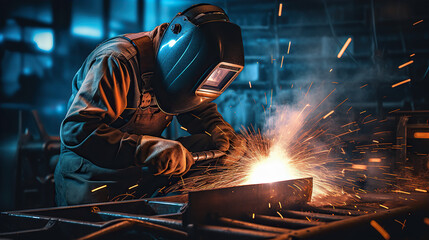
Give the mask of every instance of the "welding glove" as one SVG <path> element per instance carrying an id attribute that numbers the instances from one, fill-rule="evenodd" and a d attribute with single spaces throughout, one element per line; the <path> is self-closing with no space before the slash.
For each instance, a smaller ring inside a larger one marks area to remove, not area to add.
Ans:
<path id="1" fill-rule="evenodd" d="M 242 158 L 245 152 L 246 148 L 246 142 L 245 138 L 235 132 L 233 128 L 229 124 L 225 123 L 226 124 L 219 124 L 214 127 L 211 131 L 212 139 L 215 145 L 219 150 L 227 153 L 227 155 L 220 159 L 220 163 L 224 165 L 230 165 Z"/>
<path id="2" fill-rule="evenodd" d="M 152 171 L 154 175 L 182 175 L 186 173 L 194 163 L 192 155 L 180 142 L 151 136 L 143 136 L 139 141 L 136 153 L 137 165 L 147 167 Z"/>

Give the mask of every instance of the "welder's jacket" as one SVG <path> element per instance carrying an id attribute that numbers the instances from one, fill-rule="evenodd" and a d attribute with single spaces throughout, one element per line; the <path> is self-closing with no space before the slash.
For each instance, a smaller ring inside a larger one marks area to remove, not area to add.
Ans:
<path id="1" fill-rule="evenodd" d="M 144 159 L 139 159 L 145 149 L 145 139 L 149 136 L 160 136 L 173 117 L 162 112 L 154 103 L 153 94 L 150 106 L 147 106 L 147 99 L 150 92 L 150 82 L 157 80 L 152 78 L 153 72 L 140 72 L 139 60 L 145 58 L 145 53 L 141 53 L 140 59 L 136 48 L 128 40 L 121 37 L 117 37 L 101 43 L 87 58 L 75 76 L 72 83 L 72 94 L 68 104 L 68 111 L 64 120 L 61 125 L 60 135 L 62 143 L 62 150 L 55 174 L 57 205 L 68 205 L 110 200 L 119 192 L 125 193 L 129 187 L 135 184 L 141 176 Z M 210 103 L 199 107 L 195 110 L 177 116 L 178 121 L 192 134 L 202 133 L 213 130 L 217 124 L 225 124 L 214 103 Z M 168 25 L 163 23 L 152 31 L 141 34 L 151 39 L 144 44 L 151 44 L 155 53 L 158 47 L 162 33 Z M 93 190 L 104 185 L 108 186 L 97 190 Z"/>

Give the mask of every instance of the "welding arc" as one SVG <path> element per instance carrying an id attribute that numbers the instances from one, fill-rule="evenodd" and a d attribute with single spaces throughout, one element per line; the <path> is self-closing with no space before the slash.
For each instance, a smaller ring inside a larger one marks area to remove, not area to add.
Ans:
<path id="1" fill-rule="evenodd" d="M 131 228 L 135 226 L 140 227 L 145 229 L 145 231 L 162 234 L 167 236 L 174 237 L 174 239 L 187 239 L 189 235 L 185 232 L 156 224 L 140 220 L 128 218 L 120 218 L 122 219 L 117 219 L 106 223 L 105 225 L 115 222 L 119 222 L 112 225 L 104 228 L 97 231 L 84 236 L 77 240 L 84 240 L 97 239 L 105 237 L 108 235 L 113 234 L 117 232 L 122 230 Z"/>

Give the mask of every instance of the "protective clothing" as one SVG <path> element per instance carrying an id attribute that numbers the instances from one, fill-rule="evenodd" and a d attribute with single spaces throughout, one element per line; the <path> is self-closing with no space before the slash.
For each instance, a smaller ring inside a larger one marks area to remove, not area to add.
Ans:
<path id="1" fill-rule="evenodd" d="M 209 132 L 217 125 L 225 122 L 217 110 L 216 104 L 210 103 L 204 104 L 192 111 L 177 115 L 178 121 L 194 135 L 173 141 L 160 138 L 162 132 L 172 119 L 173 115 L 166 114 L 158 108 L 150 83 L 154 81 L 153 72 L 150 66 L 153 61 L 151 51 L 156 52 L 160 37 L 168 25 L 164 23 L 150 32 L 138 33 L 143 51 L 140 57 L 134 45 L 122 37 L 117 37 L 106 41 L 98 46 L 87 58 L 75 76 L 72 83 L 72 94 L 68 104 L 68 110 L 65 118 L 61 125 L 60 135 L 62 143 L 60 158 L 55 170 L 56 200 L 59 206 L 107 201 L 115 199 L 122 194 L 131 193 L 136 197 L 150 197 L 152 193 L 169 181 L 164 174 L 180 174 L 189 169 L 192 162 L 188 151 L 194 152 L 214 149 L 213 140 L 204 132 Z M 170 151 L 170 155 L 175 155 L 183 160 L 172 163 L 163 150 Z M 164 157 L 161 162 L 156 161 Z"/>
<path id="2" fill-rule="evenodd" d="M 230 22 L 226 14 L 221 8 L 208 4 L 197 4 L 180 13 L 171 21 L 162 38 L 157 52 L 155 73 L 157 81 L 153 82 L 152 86 L 158 101 L 158 105 L 164 112 L 174 114 L 187 112 L 194 109 L 200 105 L 214 100 L 221 94 L 241 71 L 244 66 L 243 46 L 240 27 Z"/>

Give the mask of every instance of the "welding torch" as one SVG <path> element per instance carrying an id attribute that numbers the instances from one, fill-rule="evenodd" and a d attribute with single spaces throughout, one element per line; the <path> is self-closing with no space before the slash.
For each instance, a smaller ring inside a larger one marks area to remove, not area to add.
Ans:
<path id="1" fill-rule="evenodd" d="M 226 155 L 226 153 L 222 151 L 218 150 L 210 150 L 208 151 L 196 152 L 192 153 L 193 158 L 195 162 L 206 160 L 210 160 L 214 159 L 219 158 Z"/>

